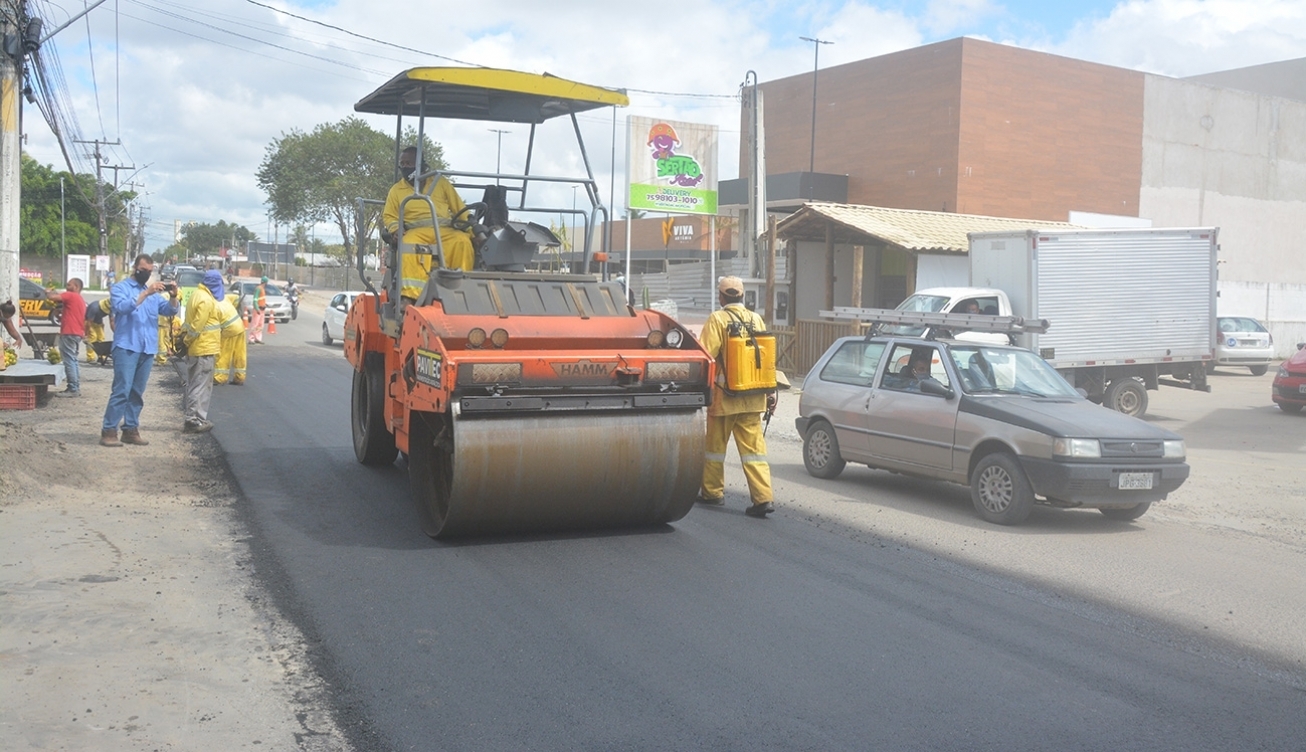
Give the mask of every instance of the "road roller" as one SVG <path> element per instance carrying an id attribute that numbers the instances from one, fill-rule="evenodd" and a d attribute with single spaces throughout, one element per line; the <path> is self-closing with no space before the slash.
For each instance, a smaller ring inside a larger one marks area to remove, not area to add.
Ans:
<path id="1" fill-rule="evenodd" d="M 523 174 L 480 173 L 415 167 L 414 186 L 443 177 L 462 195 L 481 199 L 444 218 L 429 196 L 414 190 L 398 211 L 399 228 L 380 245 L 360 230 L 356 268 L 367 292 L 356 297 L 347 314 L 343 352 L 352 366 L 351 427 L 358 462 L 383 467 L 403 456 L 423 530 L 433 538 L 659 525 L 682 519 L 694 505 L 705 459 L 705 422 L 715 365 L 693 335 L 665 313 L 632 307 L 621 281 L 609 279 L 598 227 L 610 226 L 583 144 L 577 113 L 629 103 L 624 93 L 553 77 L 491 68 L 427 68 L 408 69 L 356 104 L 355 111 L 395 116 L 397 135 L 415 118 L 419 167 L 427 118 L 474 120 L 530 125 Z M 530 172 L 538 130 L 568 122 L 585 175 L 562 177 Z M 437 219 L 427 244 L 405 242 L 408 201 L 422 202 Z M 471 235 L 475 260 L 471 270 L 445 263 L 446 228 Z M 584 226 L 569 252 L 555 231 L 532 218 L 570 216 Z M 407 254 L 426 255 L 430 270 L 415 294 Z M 359 227 L 375 226 L 380 199 L 358 199 Z M 579 192 L 588 200 L 582 208 L 550 205 Z M 365 252 L 381 247 L 381 270 L 367 269 Z M 396 166 L 403 144 L 396 139 Z"/>

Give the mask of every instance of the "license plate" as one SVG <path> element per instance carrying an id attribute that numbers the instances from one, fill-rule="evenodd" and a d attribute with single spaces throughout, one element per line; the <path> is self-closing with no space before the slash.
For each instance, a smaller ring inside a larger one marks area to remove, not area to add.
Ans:
<path id="1" fill-rule="evenodd" d="M 1129 473 L 1120 473 L 1118 477 L 1118 488 L 1122 490 L 1150 490 L 1153 486 L 1153 473 Z"/>
<path id="2" fill-rule="evenodd" d="M 1298 388 L 1299 393 L 1306 394 L 1306 384 L 1301 384 Z"/>

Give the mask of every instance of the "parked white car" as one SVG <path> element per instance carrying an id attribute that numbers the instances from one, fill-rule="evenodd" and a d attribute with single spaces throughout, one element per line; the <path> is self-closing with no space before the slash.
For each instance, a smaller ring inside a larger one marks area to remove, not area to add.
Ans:
<path id="1" fill-rule="evenodd" d="M 1263 376 L 1274 359 L 1274 351 L 1273 340 L 1267 329 L 1258 321 L 1251 317 L 1218 317 L 1219 340 L 1215 352 L 1214 366 L 1248 367 L 1253 376 Z"/>
<path id="2" fill-rule="evenodd" d="M 344 340 L 344 328 L 349 309 L 355 298 L 364 293 L 357 291 L 341 292 L 334 295 L 328 303 L 324 312 L 321 337 L 324 345 L 331 345 L 336 340 Z"/>

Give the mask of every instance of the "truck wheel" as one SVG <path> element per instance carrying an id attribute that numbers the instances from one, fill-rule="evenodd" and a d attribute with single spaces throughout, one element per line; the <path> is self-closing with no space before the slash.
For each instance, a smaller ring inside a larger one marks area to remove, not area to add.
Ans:
<path id="1" fill-rule="evenodd" d="M 449 426 L 445 417 L 437 414 L 410 412 L 409 455 L 407 461 L 409 473 L 410 493 L 417 507 L 423 530 L 429 536 L 436 539 L 442 531 L 449 514 L 453 474 L 453 449 L 451 435 L 445 428 Z"/>
<path id="2" fill-rule="evenodd" d="M 1131 521 L 1137 519 L 1147 512 L 1150 507 L 1150 502 L 1142 502 L 1131 507 L 1119 508 L 1099 508 L 1100 513 L 1109 519 L 1119 521 Z"/>
<path id="3" fill-rule="evenodd" d="M 805 466 L 809 474 L 817 478 L 832 479 L 841 473 L 846 464 L 841 456 L 838 442 L 833 429 L 828 422 L 818 421 L 810 426 L 804 441 L 803 457 Z"/>
<path id="4" fill-rule="evenodd" d="M 327 324 L 324 322 L 322 325 L 321 340 L 324 345 L 329 346 L 333 343 L 333 339 L 330 335 Z"/>
<path id="5" fill-rule="evenodd" d="M 1249 370 L 1252 376 L 1262 376 L 1266 374 L 1268 370 L 1268 365 L 1258 365 L 1256 366 L 1249 366 Z"/>
<path id="6" fill-rule="evenodd" d="M 1145 414 L 1148 406 L 1148 396 L 1143 385 L 1138 379 L 1131 377 L 1126 377 L 1111 382 L 1104 392 L 1102 405 L 1130 416 L 1140 417 Z"/>
<path id="7" fill-rule="evenodd" d="M 974 469 L 970 482 L 973 505 L 980 516 L 987 521 L 1004 525 L 1016 525 L 1028 518 L 1034 503 L 1034 494 L 1027 478 L 1015 457 L 1006 452 L 995 452 L 983 457 Z"/>
<path id="8" fill-rule="evenodd" d="M 368 353 L 364 359 L 364 369 L 354 372 L 351 405 L 351 422 L 354 447 L 357 460 L 364 465 L 391 465 L 398 454 L 394 438 L 385 425 L 384 412 L 384 362 L 380 353 Z"/>

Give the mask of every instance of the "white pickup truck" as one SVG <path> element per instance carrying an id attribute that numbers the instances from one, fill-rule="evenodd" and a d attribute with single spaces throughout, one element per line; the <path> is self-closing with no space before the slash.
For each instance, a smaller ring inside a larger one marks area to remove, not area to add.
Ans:
<path id="1" fill-rule="evenodd" d="M 1206 375 L 1216 344 L 1216 294 L 1217 230 L 1213 228 L 1039 231 L 970 234 L 970 287 L 920 289 L 897 307 L 901 311 L 989 314 L 1048 320 L 1048 331 L 1016 334 L 1014 343 L 1035 351 L 1091 399 L 1128 415 L 1143 415 L 1148 405 L 1147 391 L 1165 385 L 1209 391 Z M 906 336 L 930 336 L 924 327 L 882 326 L 881 332 Z M 955 338 L 976 341 L 1006 340 L 1006 335 L 963 331 Z"/>

